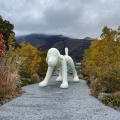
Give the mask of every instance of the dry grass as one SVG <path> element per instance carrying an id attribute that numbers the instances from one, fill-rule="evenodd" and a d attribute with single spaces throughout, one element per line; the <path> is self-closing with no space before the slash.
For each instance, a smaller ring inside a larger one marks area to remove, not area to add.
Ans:
<path id="1" fill-rule="evenodd" d="M 4 57 L 2 57 L 0 63 L 0 97 L 1 99 L 5 97 L 7 95 L 11 95 L 13 94 L 20 89 L 20 87 L 21 83 L 20 78 L 18 74 L 18 66 L 16 64 L 16 60 L 17 60 L 14 56 L 13 58 L 11 57 L 7 59 Z"/>

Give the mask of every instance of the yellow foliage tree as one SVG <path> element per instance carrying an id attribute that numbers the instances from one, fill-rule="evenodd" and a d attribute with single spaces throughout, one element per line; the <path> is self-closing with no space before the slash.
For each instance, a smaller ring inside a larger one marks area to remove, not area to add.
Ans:
<path id="1" fill-rule="evenodd" d="M 94 80 L 90 78 L 98 78 L 99 80 L 96 84 L 91 87 L 96 90 L 95 91 L 99 89 L 100 92 L 102 88 L 105 85 L 107 92 L 111 92 L 115 91 L 120 90 L 120 55 L 120 43 L 118 39 L 118 31 L 115 31 L 109 28 L 105 27 L 104 27 L 102 31 L 101 38 L 101 40 L 96 39 L 96 40 L 92 42 L 90 48 L 86 50 L 85 51 L 83 61 L 83 73 L 87 75 L 88 75 L 91 80 L 92 83 L 93 81 Z M 98 85 L 99 83 L 99 87 L 98 89 Z M 95 86 L 96 85 L 96 88 Z"/>
<path id="2" fill-rule="evenodd" d="M 21 58 L 25 58 L 24 62 L 21 64 L 20 69 L 20 74 L 25 77 L 28 77 L 29 78 L 32 74 L 36 72 L 36 68 L 37 62 L 38 64 L 41 60 L 40 56 L 39 55 L 39 51 L 33 46 L 29 44 L 31 43 L 25 44 L 26 43 L 21 43 L 21 48 L 18 49 L 18 53 Z"/>
<path id="3" fill-rule="evenodd" d="M 38 75 L 42 78 L 44 78 L 46 74 L 48 66 L 46 62 L 47 51 L 40 51 L 39 54 L 40 58 L 41 56 L 41 61 L 38 65 L 37 67 L 37 71 Z"/>

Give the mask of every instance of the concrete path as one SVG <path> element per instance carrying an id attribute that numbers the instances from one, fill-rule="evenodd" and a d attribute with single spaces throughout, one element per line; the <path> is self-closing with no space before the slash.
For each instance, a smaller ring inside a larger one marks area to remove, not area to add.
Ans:
<path id="1" fill-rule="evenodd" d="M 56 77 L 54 75 L 49 82 L 49 86 L 42 88 L 39 87 L 38 84 L 30 85 L 22 88 L 27 92 L 20 97 L 19 97 L 12 101 L 0 107 L 0 120 L 120 120 L 120 112 L 118 112 L 111 108 L 104 105 L 98 101 L 98 100 L 91 96 L 88 88 L 84 80 L 83 81 L 82 79 L 80 83 L 73 83 L 71 77 L 68 77 L 69 81 L 69 88 L 67 89 L 59 89 L 60 83 L 55 81 Z"/>

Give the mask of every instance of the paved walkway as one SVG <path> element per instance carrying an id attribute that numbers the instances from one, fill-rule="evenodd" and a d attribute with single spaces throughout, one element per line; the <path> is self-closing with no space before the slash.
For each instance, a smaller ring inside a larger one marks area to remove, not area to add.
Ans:
<path id="1" fill-rule="evenodd" d="M 0 107 L 0 120 L 120 120 L 120 112 L 118 112 L 111 108 L 104 105 L 98 101 L 98 100 L 91 96 L 88 88 L 84 80 L 83 81 L 82 79 L 80 83 L 73 83 L 71 77 L 68 77 L 69 81 L 69 88 L 67 89 L 59 89 L 60 83 L 55 81 L 56 77 L 52 77 L 50 81 L 49 82 L 49 86 L 42 88 L 39 87 L 38 84 L 31 85 L 23 87 L 23 89 L 27 92 L 22 95 L 22 96 L 17 98 L 10 102 Z"/>

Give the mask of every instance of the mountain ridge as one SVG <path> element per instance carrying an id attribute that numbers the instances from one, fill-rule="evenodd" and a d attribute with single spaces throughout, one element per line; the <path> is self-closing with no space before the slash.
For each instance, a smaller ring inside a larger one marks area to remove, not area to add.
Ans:
<path id="1" fill-rule="evenodd" d="M 84 50 L 88 48 L 89 47 L 91 43 L 94 39 L 89 37 L 86 37 L 82 39 L 76 39 L 68 37 L 61 35 L 52 35 L 44 34 L 32 33 L 34 34 L 30 34 L 21 36 L 15 36 L 16 41 L 20 44 L 23 40 L 25 43 L 29 43 L 34 46 L 38 48 L 37 49 L 41 51 L 46 50 L 47 50 L 53 47 L 58 49 L 60 52 L 60 53 L 64 55 L 65 53 L 65 47 L 68 47 L 69 51 L 69 55 L 76 61 L 81 61 L 83 56 Z"/>

